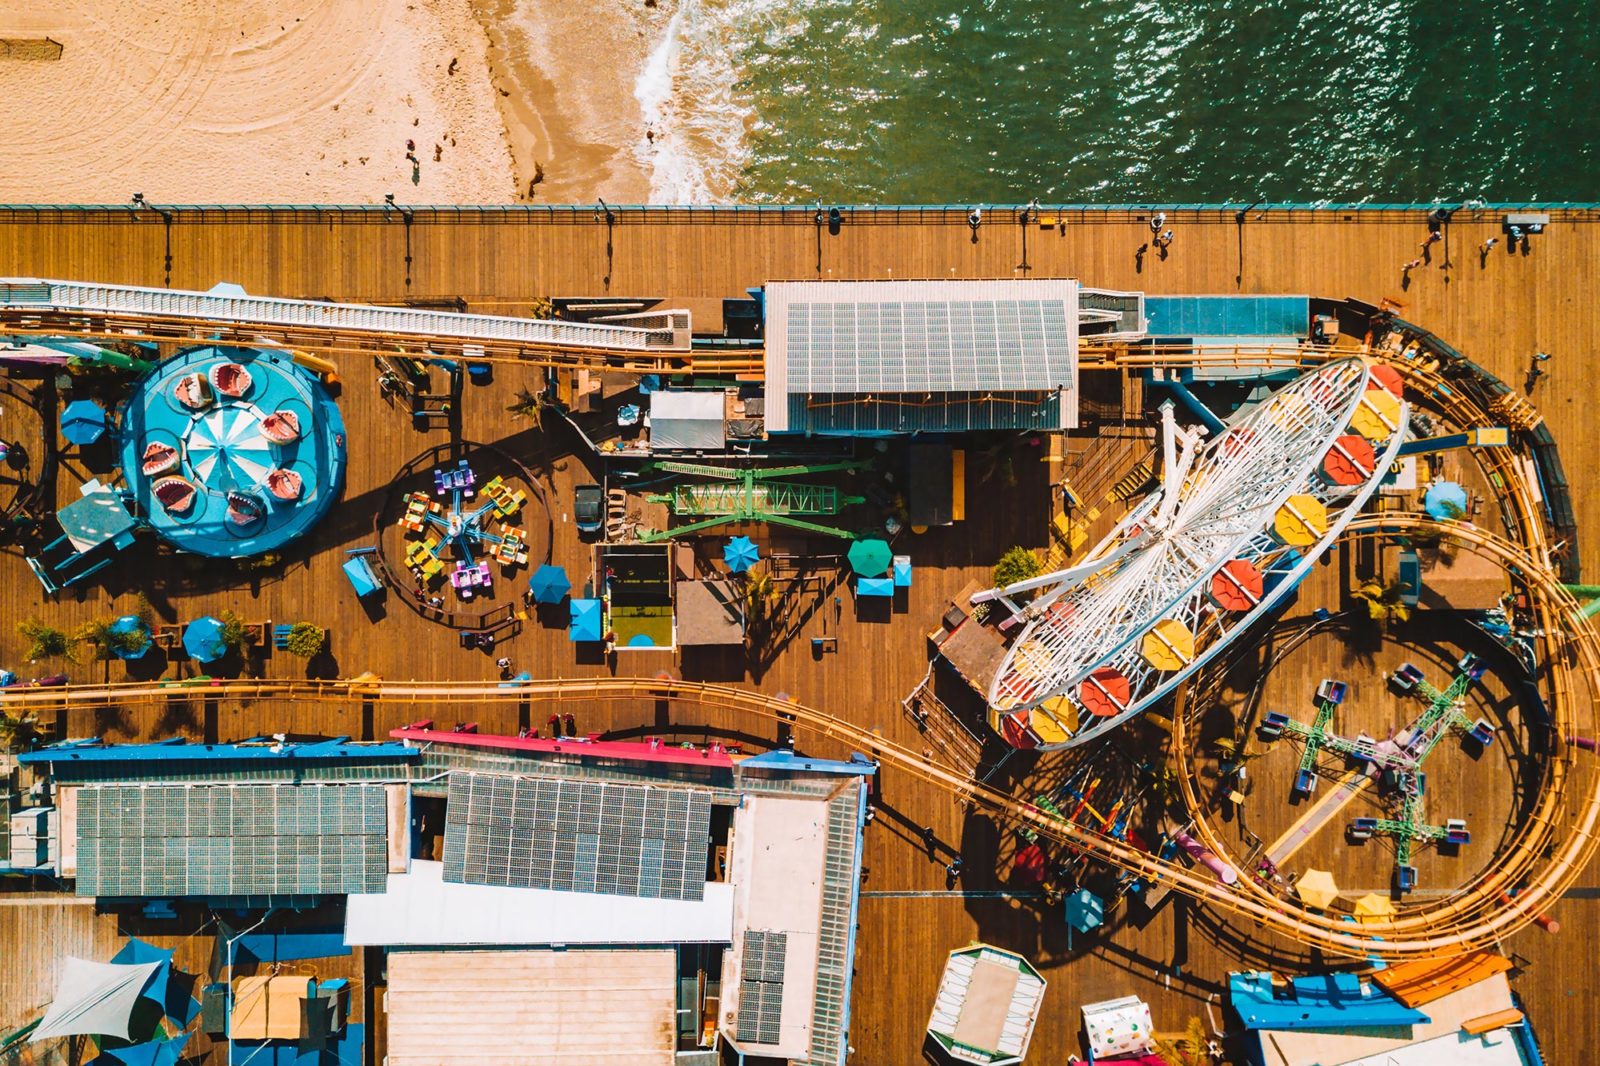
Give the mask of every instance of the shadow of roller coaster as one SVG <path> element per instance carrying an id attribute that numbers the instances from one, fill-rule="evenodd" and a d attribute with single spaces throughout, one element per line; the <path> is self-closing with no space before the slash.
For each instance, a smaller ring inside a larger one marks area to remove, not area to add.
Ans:
<path id="1" fill-rule="evenodd" d="M 1245 877 L 1226 886 L 1202 869 L 1167 861 L 1054 816 L 906 747 L 821 711 L 749 689 L 674 680 L 613 678 L 530 681 L 510 688 L 497 683 L 280 680 L 227 680 L 196 686 L 151 683 L 17 690 L 0 693 L 0 706 L 13 711 L 109 708 L 193 698 L 299 703 L 449 704 L 454 707 L 486 704 L 667 701 L 745 719 L 787 724 L 799 736 L 867 753 L 882 765 L 913 776 L 978 809 L 1068 846 L 1084 849 L 1129 873 L 1163 883 L 1234 917 L 1310 947 L 1345 956 L 1402 958 L 1463 951 L 1500 940 L 1528 924 L 1573 882 L 1594 850 L 1600 818 L 1600 778 L 1593 758 L 1566 748 L 1556 751 L 1548 782 L 1527 834 L 1505 852 L 1495 868 L 1447 899 L 1407 907 L 1391 920 L 1357 925 L 1304 910 Z M 1562 737 L 1572 736 L 1581 710 L 1592 711 L 1600 694 L 1600 638 L 1578 615 L 1578 605 L 1553 573 L 1512 543 L 1487 532 L 1410 515 L 1386 515 L 1356 520 L 1349 535 L 1373 536 L 1437 531 L 1515 571 L 1524 583 L 1543 630 L 1551 683 L 1548 698 L 1553 729 Z M 1208 846 L 1222 854 L 1191 783 L 1185 780 L 1185 799 Z M 1508 903 L 1501 892 L 1517 890 Z"/>

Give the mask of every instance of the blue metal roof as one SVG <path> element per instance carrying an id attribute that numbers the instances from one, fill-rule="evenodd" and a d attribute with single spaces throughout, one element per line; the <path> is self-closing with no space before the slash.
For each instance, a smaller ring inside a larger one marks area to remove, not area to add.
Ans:
<path id="1" fill-rule="evenodd" d="M 1303 295 L 1289 296 L 1150 296 L 1145 301 L 1149 335 L 1156 337 L 1170 336 L 1243 337 L 1286 336 L 1304 337 L 1310 329 L 1309 297 Z"/>
<path id="2" fill-rule="evenodd" d="M 1246 1028 L 1271 1030 L 1364 1028 L 1408 1026 L 1430 1022 L 1425 1013 L 1408 1008 L 1379 986 L 1363 982 L 1356 974 L 1332 973 L 1294 979 L 1286 997 L 1277 996 L 1269 972 L 1231 973 L 1229 977 L 1230 1002 Z"/>
<path id="3" fill-rule="evenodd" d="M 830 760 L 807 757 L 786 749 L 776 749 L 741 761 L 737 764 L 741 771 L 752 769 L 763 769 L 787 772 L 805 772 L 862 776 L 869 776 L 876 772 L 876 766 L 862 754 L 854 753 L 849 761 Z"/>
<path id="4" fill-rule="evenodd" d="M 422 751 L 402 743 L 376 743 L 352 742 L 347 738 L 310 742 L 275 744 L 264 737 L 253 743 L 233 744 L 192 744 L 180 737 L 152 743 L 107 745 L 96 739 L 72 740 L 19 755 L 18 760 L 23 764 L 93 762 L 97 763 L 150 762 L 192 763 L 201 761 L 383 759 L 419 759 Z"/>

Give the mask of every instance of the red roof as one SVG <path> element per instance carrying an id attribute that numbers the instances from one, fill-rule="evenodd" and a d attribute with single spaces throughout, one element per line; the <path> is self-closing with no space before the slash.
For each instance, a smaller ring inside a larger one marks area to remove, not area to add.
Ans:
<path id="1" fill-rule="evenodd" d="M 424 743 L 440 743 L 483 748 L 650 763 L 731 768 L 735 761 L 728 752 L 719 748 L 705 749 L 689 749 L 670 745 L 656 738 L 640 741 L 608 741 L 567 738 L 518 737 L 432 729 L 431 722 L 419 722 L 407 727 L 391 730 L 390 737 Z"/>

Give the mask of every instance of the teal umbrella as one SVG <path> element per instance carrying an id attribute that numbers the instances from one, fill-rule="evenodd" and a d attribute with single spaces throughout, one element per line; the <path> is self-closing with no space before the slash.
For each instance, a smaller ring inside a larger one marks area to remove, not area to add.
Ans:
<path id="1" fill-rule="evenodd" d="M 730 539 L 724 547 L 723 554 L 726 565 L 732 573 L 740 573 L 746 571 L 759 560 L 759 548 L 748 536 L 739 536 Z"/>
<path id="2" fill-rule="evenodd" d="M 182 640 L 186 653 L 201 663 L 209 663 L 220 659 L 226 654 L 228 649 L 222 638 L 223 624 L 220 619 L 213 616 L 204 616 L 190 623 L 185 629 Z"/>
<path id="3" fill-rule="evenodd" d="M 75 400 L 66 406 L 60 417 L 62 434 L 70 442 L 77 445 L 87 445 L 97 441 L 105 434 L 108 425 L 107 412 L 92 400 Z"/>
<path id="4" fill-rule="evenodd" d="M 847 557 L 852 569 L 857 575 L 870 578 L 882 575 L 890 566 L 893 556 L 891 549 L 884 540 L 875 538 L 854 541 L 848 551 Z"/>
<path id="5" fill-rule="evenodd" d="M 119 659 L 126 660 L 140 659 L 147 653 L 152 645 L 151 632 L 142 619 L 134 615 L 125 615 L 117 619 L 108 626 L 108 633 L 120 637 L 138 634 L 141 639 L 135 648 L 133 642 L 129 641 L 130 647 L 114 647 L 112 651 Z"/>
<path id="6" fill-rule="evenodd" d="M 1425 512 L 1434 519 L 1442 521 L 1465 518 L 1468 512 L 1469 501 L 1467 492 L 1464 487 L 1457 483 L 1449 481 L 1438 481 L 1431 485 L 1425 494 L 1423 504 Z"/>
<path id="7" fill-rule="evenodd" d="M 529 588 L 536 602 L 546 604 L 559 603 L 571 589 L 571 582 L 563 567 L 546 564 L 540 566 L 529 579 Z"/>

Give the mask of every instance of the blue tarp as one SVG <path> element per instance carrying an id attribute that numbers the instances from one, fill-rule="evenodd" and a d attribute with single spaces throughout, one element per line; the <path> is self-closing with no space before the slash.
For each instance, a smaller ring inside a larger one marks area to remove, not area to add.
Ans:
<path id="1" fill-rule="evenodd" d="M 536 602 L 548 604 L 558 604 L 571 590 L 571 581 L 563 567 L 546 564 L 540 566 L 529 578 L 529 588 Z"/>
<path id="2" fill-rule="evenodd" d="M 180 1033 L 170 1039 L 159 1039 L 131 1045 L 123 1048 L 107 1050 L 93 1060 L 91 1066 L 177 1066 L 189 1037 L 189 1033 Z"/>
<path id="3" fill-rule="evenodd" d="M 894 583 L 892 579 L 884 577 L 866 578 L 858 578 L 857 589 L 858 595 L 868 597 L 892 597 L 894 593 Z"/>
<path id="4" fill-rule="evenodd" d="M 135 964 L 158 962 L 164 964 L 141 995 L 161 1004 L 165 1014 L 181 1029 L 189 1025 L 199 1013 L 201 1004 L 190 994 L 197 980 L 193 976 L 173 969 L 171 962 L 173 951 L 156 947 L 137 938 L 131 938 L 109 961 L 121 964 Z M 182 1040 L 172 1049 L 157 1041 L 147 1045 L 141 1045 L 113 1052 L 125 1066 L 132 1066 L 137 1063 L 163 1063 L 175 1061 L 182 1048 Z M 140 1047 L 146 1047 L 146 1051 L 136 1053 L 148 1057 L 132 1059 L 124 1057 Z M 171 1059 L 161 1057 L 170 1053 Z"/>
<path id="5" fill-rule="evenodd" d="M 345 944 L 343 930 L 273 933 L 248 933 L 234 941 L 236 957 L 247 956 L 264 963 L 282 962 L 349 955 L 351 948 Z"/>
<path id="6" fill-rule="evenodd" d="M 570 614 L 569 639 L 574 642 L 599 642 L 603 636 L 603 617 L 602 602 L 598 599 L 575 599 L 570 600 Z"/>
<path id="7" fill-rule="evenodd" d="M 379 592 L 382 585 L 365 557 L 357 556 L 346 561 L 342 568 L 360 598 Z"/>
<path id="8" fill-rule="evenodd" d="M 201 663 L 209 663 L 222 658 L 228 650 L 222 639 L 223 624 L 217 617 L 207 615 L 189 623 L 184 632 L 182 640 L 186 653 Z"/>
<path id="9" fill-rule="evenodd" d="M 1288 1030 L 1297 1029 L 1401 1027 L 1427 1023 L 1429 1016 L 1406 1007 L 1376 984 L 1364 984 L 1356 974 L 1334 973 L 1294 979 L 1287 997 L 1277 997 L 1270 972 L 1232 973 L 1229 977 L 1230 1003 L 1248 1029 Z"/>
<path id="10" fill-rule="evenodd" d="M 1065 915 L 1069 924 L 1080 933 L 1085 933 L 1103 924 L 1105 907 L 1104 901 L 1097 895 L 1087 889 L 1080 888 L 1065 900 Z"/>
<path id="11" fill-rule="evenodd" d="M 130 965 L 158 962 L 163 964 L 141 994 L 160 1003 L 165 1001 L 171 969 L 172 950 L 158 948 L 137 938 L 132 938 L 111 958 L 110 963 Z"/>

